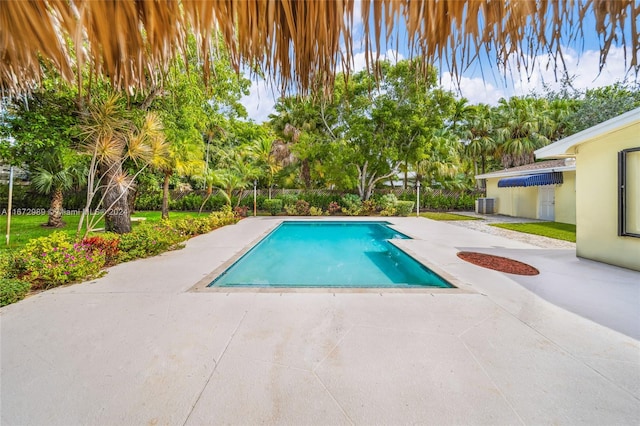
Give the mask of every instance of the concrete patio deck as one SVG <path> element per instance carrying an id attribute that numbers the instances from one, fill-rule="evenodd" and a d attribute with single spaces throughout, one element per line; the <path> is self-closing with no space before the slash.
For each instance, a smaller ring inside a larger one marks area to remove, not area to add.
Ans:
<path id="1" fill-rule="evenodd" d="M 106 276 L 94 281 L 52 290 L 0 309 L 0 422 L 4 425 L 100 425 L 153 424 L 186 425 L 225 424 L 493 424 L 638 424 L 640 417 L 640 346 L 634 326 L 616 331 L 608 327 L 640 323 L 640 273 L 575 259 L 567 249 L 546 250 L 513 240 L 422 218 L 389 218 L 399 230 L 416 238 L 398 244 L 459 282 L 460 291 L 407 293 L 395 292 L 226 292 L 192 291 L 195 284 L 278 223 L 283 218 L 251 218 L 189 241 L 184 249 L 111 268 Z M 462 249 L 482 250 L 526 261 L 542 271 L 538 277 L 518 277 L 483 269 L 460 260 L 455 254 Z M 556 306 L 575 294 L 576 306 Z M 600 291 L 610 285 L 617 291 Z"/>

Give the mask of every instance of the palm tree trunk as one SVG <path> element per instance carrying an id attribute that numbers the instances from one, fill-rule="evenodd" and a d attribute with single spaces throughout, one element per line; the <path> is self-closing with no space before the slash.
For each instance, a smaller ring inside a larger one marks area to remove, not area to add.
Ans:
<path id="1" fill-rule="evenodd" d="M 308 160 L 303 160 L 301 166 L 301 176 L 305 189 L 309 189 L 311 186 L 311 174 L 310 165 Z"/>
<path id="2" fill-rule="evenodd" d="M 105 176 L 108 184 L 104 198 L 104 204 L 107 209 L 105 216 L 105 230 L 111 232 L 122 234 L 130 232 L 131 228 L 130 213 L 128 199 L 129 185 L 118 183 L 116 177 L 122 175 L 122 165 L 115 167 L 109 169 Z"/>
<path id="3" fill-rule="evenodd" d="M 164 176 L 163 189 L 162 212 L 162 219 L 169 219 L 169 180 L 172 173 L 165 173 Z"/>
<path id="4" fill-rule="evenodd" d="M 63 211 L 63 192 L 61 188 L 57 187 L 53 189 L 49 212 L 48 222 L 45 226 L 59 228 L 64 226 L 65 224 L 62 219 Z"/>

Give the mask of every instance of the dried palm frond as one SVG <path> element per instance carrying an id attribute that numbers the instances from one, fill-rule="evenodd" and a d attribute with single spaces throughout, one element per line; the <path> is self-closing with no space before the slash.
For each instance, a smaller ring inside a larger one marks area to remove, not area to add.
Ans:
<path id="1" fill-rule="evenodd" d="M 45 67 L 53 67 L 67 80 L 81 79 L 83 65 L 109 78 L 117 89 L 141 88 L 153 83 L 176 55 L 185 54 L 186 34 L 194 33 L 199 43 L 204 75 L 206 80 L 218 41 L 225 45 L 237 70 L 242 62 L 259 67 L 284 89 L 294 85 L 302 91 L 329 86 L 338 67 L 349 73 L 353 58 L 354 0 L 180 0 L 149 1 L 129 0 L 43 0 L 37 1 L 5 0 L 0 3 L 0 87 L 4 92 L 15 93 L 26 91 L 39 82 Z M 390 40 L 399 25 L 406 27 L 411 53 L 424 55 L 425 64 L 438 60 L 444 61 L 457 75 L 481 54 L 487 55 L 504 67 L 512 58 L 518 66 L 530 70 L 537 53 L 552 55 L 556 67 L 562 63 L 562 46 L 569 42 L 576 42 L 585 31 L 594 31 L 600 39 L 600 67 L 604 65 L 610 48 L 616 43 L 624 46 L 628 69 L 638 74 L 640 4 L 633 0 L 362 0 L 363 43 L 368 64 L 374 64 L 381 53 L 381 42 Z M 593 22 L 596 28 L 585 27 Z"/>

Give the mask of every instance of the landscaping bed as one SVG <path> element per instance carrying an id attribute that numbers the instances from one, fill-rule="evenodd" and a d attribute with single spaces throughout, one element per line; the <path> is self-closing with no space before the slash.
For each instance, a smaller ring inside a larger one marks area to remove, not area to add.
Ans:
<path id="1" fill-rule="evenodd" d="M 535 268 L 527 264 L 508 258 L 488 254 L 473 252 L 458 252 L 457 256 L 466 261 L 475 265 L 490 269 L 512 274 L 530 276 L 539 274 L 539 271 Z"/>

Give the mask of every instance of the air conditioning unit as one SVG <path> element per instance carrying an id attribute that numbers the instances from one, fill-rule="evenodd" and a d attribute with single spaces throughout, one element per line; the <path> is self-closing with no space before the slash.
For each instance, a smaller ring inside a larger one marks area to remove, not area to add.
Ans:
<path id="1" fill-rule="evenodd" d="M 478 198 L 476 201 L 476 213 L 481 214 L 495 214 L 495 198 Z"/>

